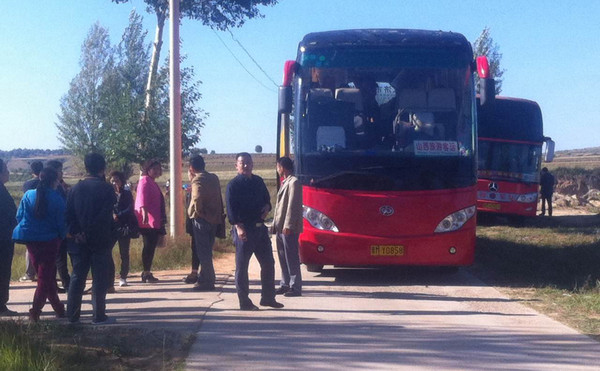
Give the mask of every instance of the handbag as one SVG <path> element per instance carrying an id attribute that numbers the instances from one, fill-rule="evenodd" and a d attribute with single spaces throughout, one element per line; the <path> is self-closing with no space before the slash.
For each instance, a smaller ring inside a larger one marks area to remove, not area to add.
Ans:
<path id="1" fill-rule="evenodd" d="M 140 236 L 138 228 L 132 227 L 128 225 L 124 225 L 117 227 L 116 231 L 117 237 L 118 238 L 132 238 L 134 239 L 139 237 Z"/>
<path id="2" fill-rule="evenodd" d="M 224 214 L 223 213 L 221 223 L 216 226 L 216 231 L 215 236 L 220 239 L 225 239 L 226 237 L 226 230 L 225 226 L 226 222 L 225 221 L 226 215 Z"/>

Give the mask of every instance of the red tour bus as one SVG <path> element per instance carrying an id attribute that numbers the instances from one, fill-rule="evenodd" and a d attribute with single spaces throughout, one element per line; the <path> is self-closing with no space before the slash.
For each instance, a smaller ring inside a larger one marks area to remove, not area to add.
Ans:
<path id="1" fill-rule="evenodd" d="M 541 110 L 536 102 L 524 99 L 503 97 L 499 96 L 488 100 L 488 104 L 478 106 L 478 179 L 477 208 L 479 212 L 502 214 L 519 218 L 530 216 L 535 216 L 537 208 L 539 181 L 543 151 L 543 144 L 546 143 L 546 162 L 552 161 L 554 150 L 554 142 L 549 138 L 543 136 L 543 124 Z"/>
<path id="2" fill-rule="evenodd" d="M 432 266 L 458 266 L 471 264 L 474 259 L 476 198 L 476 105 L 473 74 L 475 70 L 471 45 L 463 35 L 451 32 L 391 29 L 368 29 L 310 33 L 300 42 L 296 61 L 286 61 L 283 83 L 279 90 L 279 106 L 277 156 L 289 155 L 291 142 L 297 175 L 303 185 L 304 231 L 300 236 L 300 258 L 310 271 L 320 271 L 324 265 L 347 266 L 425 265 Z"/>

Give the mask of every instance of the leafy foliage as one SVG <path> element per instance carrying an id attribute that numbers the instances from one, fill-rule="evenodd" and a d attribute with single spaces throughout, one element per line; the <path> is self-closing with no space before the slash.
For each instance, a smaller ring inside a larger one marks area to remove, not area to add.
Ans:
<path id="1" fill-rule="evenodd" d="M 141 16 L 132 11 L 129 22 L 117 47 L 111 48 L 107 30 L 97 24 L 93 26 L 82 48 L 81 71 L 72 82 L 68 93 L 62 98 L 61 107 L 62 111 L 58 118 L 59 138 L 65 147 L 79 158 L 92 151 L 104 154 L 110 168 L 130 173 L 132 163 L 140 163 L 149 158 L 167 159 L 169 151 L 169 90 L 169 78 L 168 59 L 160 70 L 156 83 L 156 91 L 150 103 L 152 108 L 147 120 L 145 116 L 145 102 L 147 67 L 150 60 L 150 46 L 144 41 L 147 33 L 143 28 Z M 200 139 L 200 130 L 204 125 L 203 121 L 207 114 L 198 106 L 201 96 L 199 89 L 201 82 L 195 79 L 193 67 L 186 67 L 181 70 L 182 147 L 186 154 Z"/>
<path id="2" fill-rule="evenodd" d="M 500 68 L 500 63 L 503 55 L 499 51 L 499 46 L 494 41 L 491 36 L 489 27 L 485 27 L 479 36 L 473 44 L 473 48 L 474 56 L 487 56 L 489 63 L 491 76 L 495 79 L 495 86 L 496 94 L 500 94 L 502 90 L 503 75 L 505 70 Z M 479 78 L 476 73 L 476 82 L 477 90 L 479 90 Z"/>
<path id="3" fill-rule="evenodd" d="M 65 148 L 79 157 L 83 157 L 88 152 L 103 152 L 103 141 L 105 137 L 105 129 L 103 125 L 101 104 L 102 96 L 105 92 L 103 84 L 105 78 L 113 65 L 113 52 L 110 44 L 108 31 L 97 23 L 92 26 L 82 46 L 82 54 L 80 60 L 81 71 L 70 83 L 69 92 L 61 100 L 60 106 L 61 112 L 58 116 L 59 121 L 56 125 L 59 131 L 59 139 Z"/>
<path id="4" fill-rule="evenodd" d="M 257 8 L 260 6 L 276 5 L 277 0 L 224 0 L 216 1 L 194 0 L 180 1 L 180 14 L 182 18 L 188 18 L 198 20 L 204 25 L 221 30 L 225 30 L 242 26 L 246 19 L 250 19 L 262 16 Z M 146 10 L 150 13 L 168 16 L 169 5 L 168 0 L 144 0 L 147 6 Z M 130 0 L 111 0 L 116 3 L 126 3 Z"/>

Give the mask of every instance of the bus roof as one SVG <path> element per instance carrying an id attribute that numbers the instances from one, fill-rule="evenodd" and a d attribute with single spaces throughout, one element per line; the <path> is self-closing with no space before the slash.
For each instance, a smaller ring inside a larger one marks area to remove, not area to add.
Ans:
<path id="1" fill-rule="evenodd" d="M 353 29 L 349 30 L 341 30 L 310 33 L 306 35 L 300 43 L 298 47 L 313 48 L 348 47 L 371 46 L 397 46 L 412 47 L 416 46 L 436 48 L 446 48 L 457 49 L 465 54 L 471 60 L 473 55 L 471 44 L 463 35 L 459 33 L 439 31 L 417 30 L 405 29 Z"/>
<path id="2" fill-rule="evenodd" d="M 526 99 L 497 96 L 494 105 L 494 112 L 489 120 L 480 114 L 478 124 L 478 136 L 482 138 L 489 138 L 511 140 L 536 142 L 540 143 L 544 141 L 542 114 L 539 106 L 536 102 Z"/>

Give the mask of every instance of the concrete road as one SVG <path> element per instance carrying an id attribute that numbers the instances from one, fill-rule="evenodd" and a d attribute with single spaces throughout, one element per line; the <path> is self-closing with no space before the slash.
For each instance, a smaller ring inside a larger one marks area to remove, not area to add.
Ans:
<path id="1" fill-rule="evenodd" d="M 336 269 L 317 274 L 304 271 L 304 296 L 295 298 L 277 297 L 286 307 L 278 310 L 263 307 L 257 312 L 239 312 L 234 283 L 231 279 L 224 285 L 220 298 L 205 314 L 198 336 L 187 361 L 188 370 L 283 370 L 294 369 L 315 370 L 338 369 L 386 370 L 600 370 L 600 343 L 580 334 L 575 331 L 512 300 L 462 270 L 453 275 L 424 269 L 376 270 Z M 259 272 L 258 265 L 253 258 L 251 270 L 251 297 L 257 305 L 260 299 Z"/>

